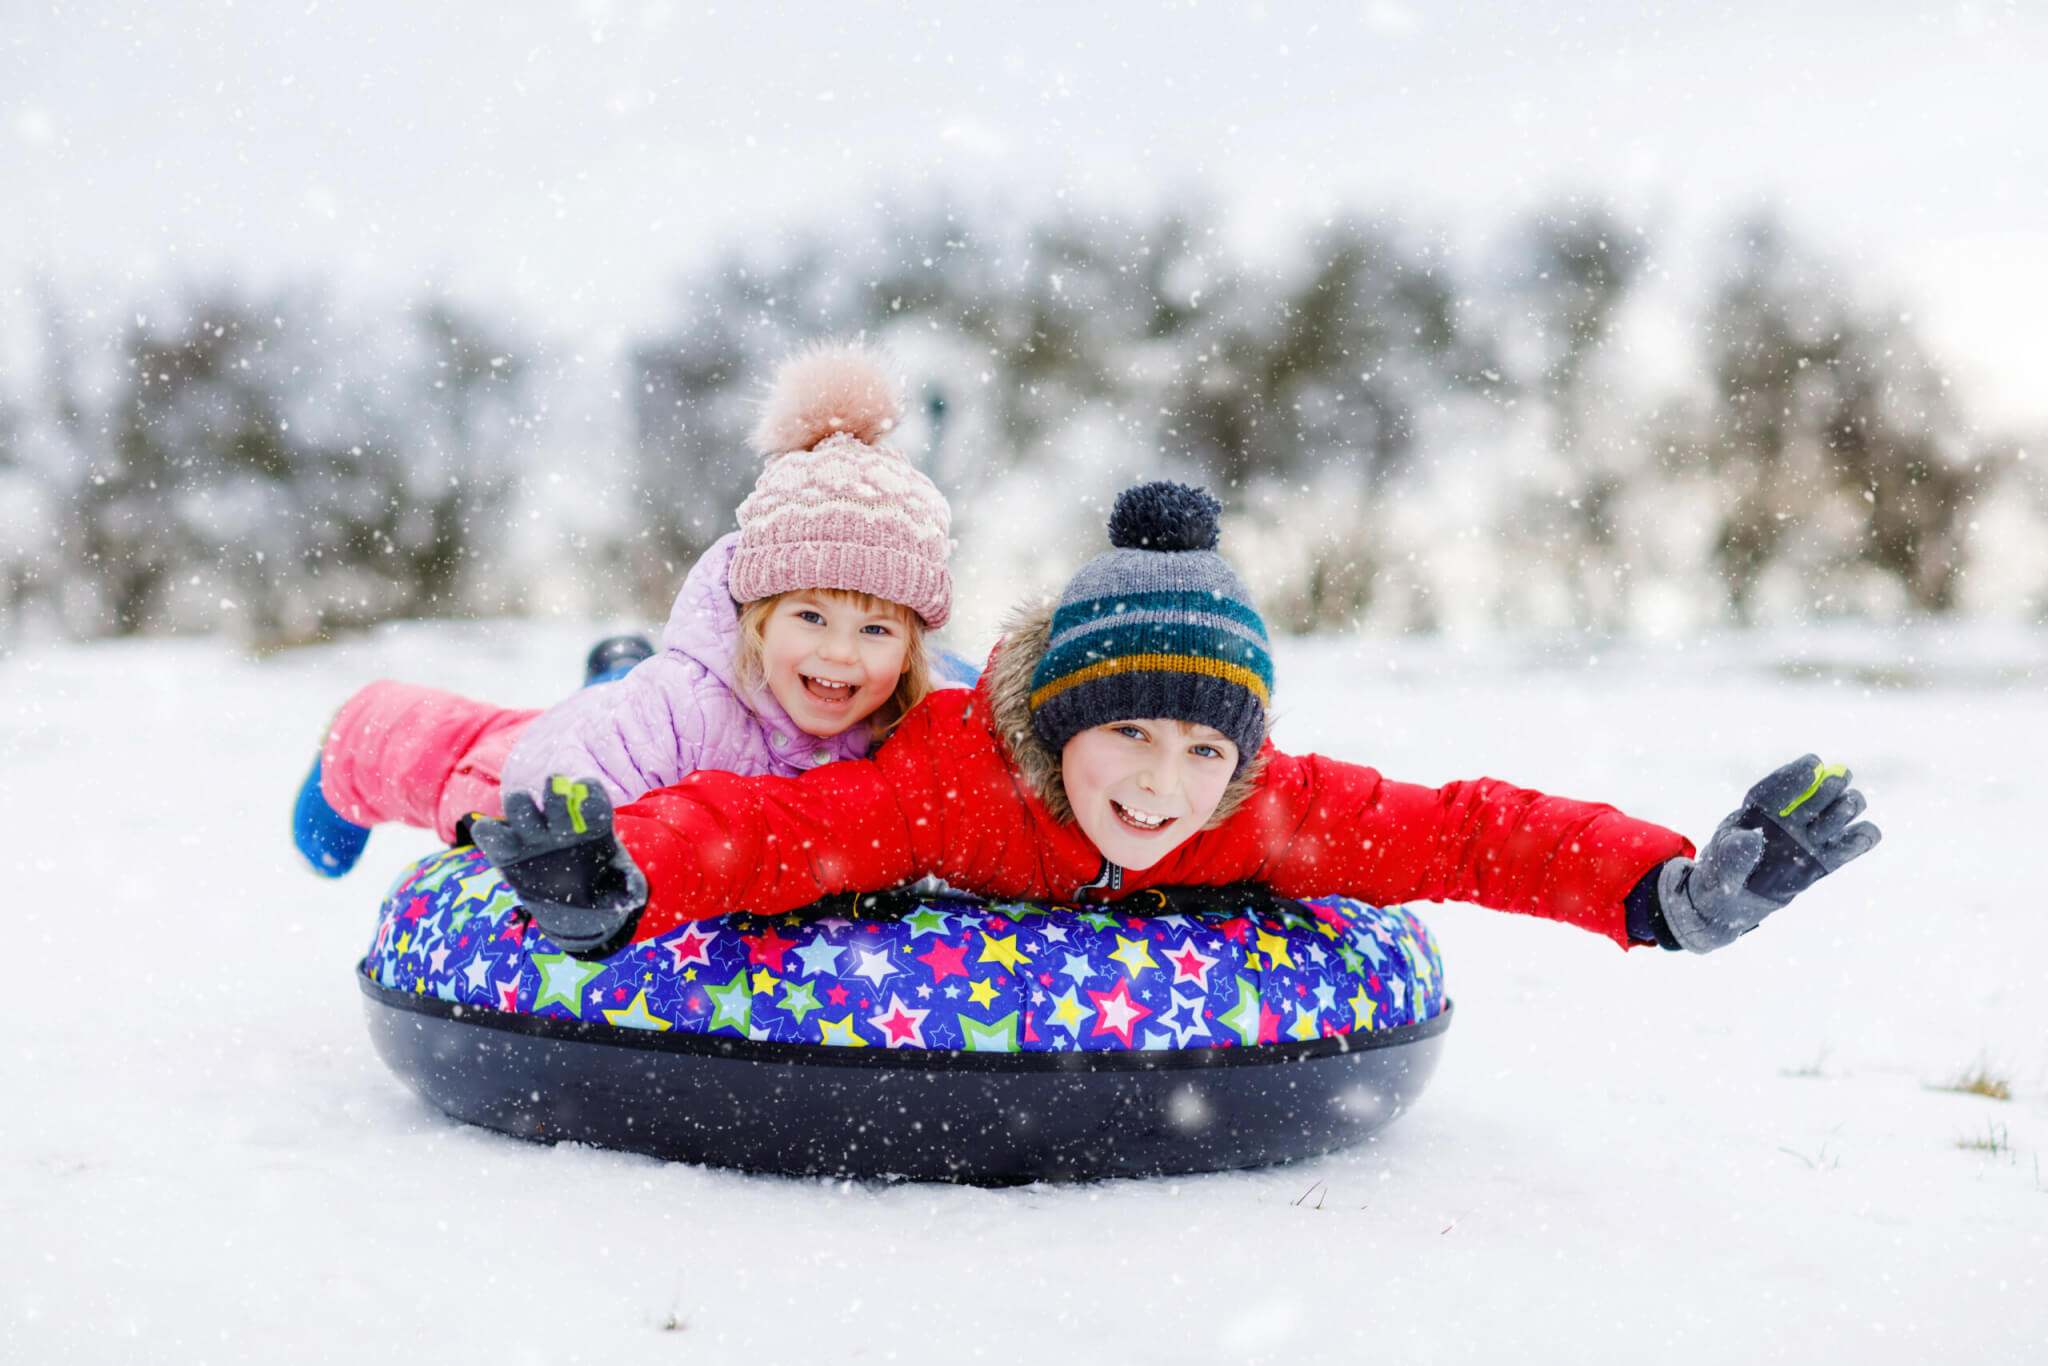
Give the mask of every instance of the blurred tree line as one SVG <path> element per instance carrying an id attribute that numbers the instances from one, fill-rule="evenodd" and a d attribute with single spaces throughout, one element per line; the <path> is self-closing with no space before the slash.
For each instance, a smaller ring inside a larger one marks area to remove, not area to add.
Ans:
<path id="1" fill-rule="evenodd" d="M 1032 536 L 1011 514 L 1019 487 L 1059 501 L 1083 552 L 1099 537 L 1099 516 L 1080 507 L 1142 473 L 1205 481 L 1231 508 L 1232 548 L 1286 630 L 1377 624 L 1425 630 L 1457 616 L 1627 631 L 1649 582 L 1687 597 L 1699 619 L 1744 623 L 1801 614 L 1944 613 L 1962 604 L 1975 506 L 1996 487 L 2035 498 L 2017 452 L 1974 431 L 1901 317 L 1878 310 L 1768 220 L 1737 224 L 1705 314 L 1681 321 L 1695 383 L 1656 393 L 1629 339 L 1672 308 L 1649 236 L 1600 206 L 1567 204 L 1513 225 L 1486 260 L 1454 260 L 1443 243 L 1379 217 L 1343 218 L 1303 233 L 1278 262 L 1249 262 L 1225 248 L 1214 213 L 1197 206 L 1146 218 L 1064 212 L 1033 222 L 943 207 L 790 242 L 739 246 L 679 285 L 675 322 L 631 346 L 624 379 L 575 372 L 548 342 L 439 298 L 367 321 L 317 290 L 256 297 L 226 287 L 194 291 L 169 317 L 125 312 L 113 326 L 44 295 L 42 373 L 0 405 L 0 637 L 34 619 L 81 636 L 231 629 L 267 645 L 304 641 L 391 618 L 517 612 L 545 588 L 537 564 L 577 565 L 593 609 L 661 615 L 684 567 L 725 529 L 758 468 L 743 440 L 761 384 L 788 349 L 819 337 L 868 334 L 905 370 L 912 405 L 900 440 L 952 496 L 962 537 Z M 601 391 L 600 454 L 551 419 Z M 566 489 L 605 506 L 569 531 L 558 523 Z M 531 525 L 569 544 L 536 552 Z"/>

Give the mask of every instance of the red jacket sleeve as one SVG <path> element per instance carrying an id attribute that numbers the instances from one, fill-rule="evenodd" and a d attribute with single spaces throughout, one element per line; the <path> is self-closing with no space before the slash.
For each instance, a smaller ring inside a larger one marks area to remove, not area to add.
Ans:
<path id="1" fill-rule="evenodd" d="M 700 771 L 619 809 L 615 827 L 622 844 L 649 879 L 650 898 L 635 937 L 654 938 L 681 923 L 744 910 L 772 915 L 797 909 L 835 892 L 884 890 L 935 872 L 960 885 L 994 890 L 1005 882 L 1006 861 L 1036 862 L 1032 841 L 1019 835 L 1023 814 L 997 747 L 964 690 L 946 690 L 913 709 L 872 759 L 834 763 L 791 778 Z"/>
<path id="2" fill-rule="evenodd" d="M 634 937 L 644 940 L 667 932 L 681 923 L 743 910 L 772 915 L 805 906 L 830 893 L 892 887 L 922 874 L 920 851 L 911 838 L 917 817 L 905 812 L 930 804 L 921 794 L 903 789 L 906 768 L 861 760 L 834 763 L 793 778 L 700 771 L 667 788 L 652 791 L 618 811 L 615 826 L 620 842 L 649 879 L 650 897 Z"/>
<path id="3" fill-rule="evenodd" d="M 1414 900 L 1455 900 L 1568 922 L 1628 945 L 1624 898 L 1646 872 L 1672 857 L 1693 854 L 1692 843 L 1673 831 L 1629 817 L 1611 806 L 1555 797 L 1492 779 L 1453 783 L 1439 788 L 1390 781 L 1371 769 L 1319 756 L 1293 757 L 1273 752 L 1256 796 L 1216 834 L 1225 835 L 1241 823 L 1257 865 L 1245 875 L 1292 897 L 1343 894 L 1383 904 Z"/>

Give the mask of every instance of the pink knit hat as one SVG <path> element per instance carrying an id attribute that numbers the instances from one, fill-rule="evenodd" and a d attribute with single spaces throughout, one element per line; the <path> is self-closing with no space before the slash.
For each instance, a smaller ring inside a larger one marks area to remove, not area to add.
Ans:
<path id="1" fill-rule="evenodd" d="M 951 615 L 950 510 L 942 493 L 900 451 L 881 442 L 902 413 L 897 390 L 871 353 L 851 345 L 819 347 L 793 356 L 780 368 L 750 442 L 769 463 L 738 510 L 741 537 L 729 568 L 729 591 L 741 603 L 798 589 L 829 588 L 864 592 L 910 607 L 934 630 Z"/>

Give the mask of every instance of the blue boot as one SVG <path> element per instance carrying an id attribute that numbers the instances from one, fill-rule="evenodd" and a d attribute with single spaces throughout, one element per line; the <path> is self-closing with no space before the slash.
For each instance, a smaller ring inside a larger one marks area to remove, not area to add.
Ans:
<path id="1" fill-rule="evenodd" d="M 369 828 L 347 821 L 327 803 L 321 789 L 322 766 L 318 754 L 297 795 L 293 820 L 293 842 L 317 874 L 336 879 L 351 870 L 363 851 L 371 832 Z"/>
<path id="2" fill-rule="evenodd" d="M 653 655 L 653 646 L 644 637 L 637 635 L 619 635 L 606 638 L 595 645 L 587 656 L 585 687 L 612 681 L 624 676 L 637 664 Z"/>

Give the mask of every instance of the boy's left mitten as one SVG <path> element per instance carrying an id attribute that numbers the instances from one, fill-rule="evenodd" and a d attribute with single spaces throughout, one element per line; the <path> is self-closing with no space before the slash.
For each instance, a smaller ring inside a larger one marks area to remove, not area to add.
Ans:
<path id="1" fill-rule="evenodd" d="M 563 949 L 579 958 L 604 957 L 628 939 L 648 899 L 648 881 L 614 835 L 611 802 L 603 786 L 554 776 L 542 807 L 523 791 L 506 793 L 504 820 L 477 819 L 470 832 L 475 843 L 517 893 L 538 927 Z"/>
<path id="2" fill-rule="evenodd" d="M 1695 861 L 1681 858 L 1669 860 L 1657 874 L 1656 901 L 1672 946 L 1703 954 L 1728 945 L 1816 881 L 1866 852 L 1880 841 L 1876 825 L 1856 819 L 1867 807 L 1863 795 L 1851 786 L 1848 769 L 1824 765 L 1811 753 L 1774 771 L 1751 788 L 1741 809 L 1724 818 Z"/>

